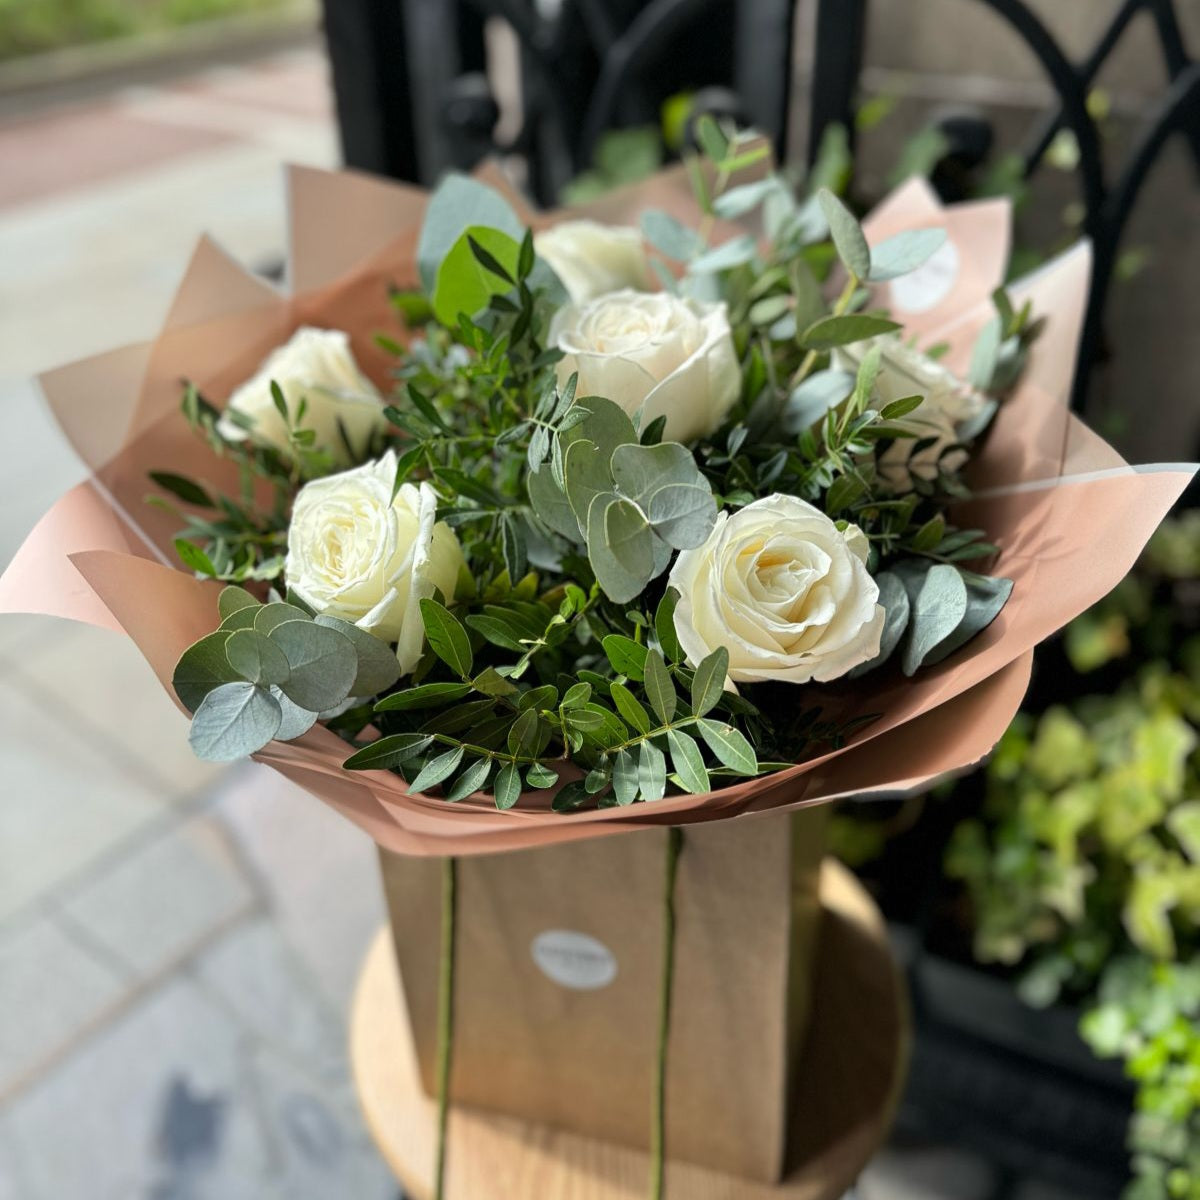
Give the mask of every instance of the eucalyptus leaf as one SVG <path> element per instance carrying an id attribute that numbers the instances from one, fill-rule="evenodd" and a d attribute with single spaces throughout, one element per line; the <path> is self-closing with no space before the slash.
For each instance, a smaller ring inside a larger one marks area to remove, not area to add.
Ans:
<path id="1" fill-rule="evenodd" d="M 600 496 L 614 497 L 612 477 L 605 460 L 596 444 L 585 438 L 569 445 L 565 451 L 563 467 L 565 490 L 569 502 L 580 528 L 586 531 L 593 501 Z"/>
<path id="2" fill-rule="evenodd" d="M 872 282 L 885 282 L 909 273 L 922 265 L 945 243 L 947 235 L 944 228 L 933 228 L 904 231 L 889 238 L 870 248 L 870 271 L 867 277 Z"/>
<path id="3" fill-rule="evenodd" d="M 750 262 L 757 256 L 757 245 L 753 237 L 745 235 L 735 237 L 707 251 L 690 262 L 688 270 L 692 274 L 708 274 L 730 269 Z"/>
<path id="4" fill-rule="evenodd" d="M 869 313 L 829 316 L 816 321 L 806 329 L 801 338 L 801 344 L 808 349 L 822 351 L 864 340 L 900 329 L 900 325 L 895 321 Z"/>
<path id="5" fill-rule="evenodd" d="M 644 509 L 650 496 L 665 484 L 694 484 L 705 479 L 689 449 L 678 443 L 662 443 L 651 446 L 632 444 L 620 445 L 612 452 L 610 462 L 611 476 L 621 494 L 635 502 Z"/>
<path id="6" fill-rule="evenodd" d="M 763 179 L 735 187 L 714 198 L 713 209 L 717 216 L 727 220 L 731 220 L 746 214 L 765 201 L 781 184 L 777 177 L 769 176 Z"/>
<path id="7" fill-rule="evenodd" d="M 225 651 L 231 667 L 243 679 L 251 683 L 269 686 L 280 685 L 287 680 L 290 674 L 288 659 L 282 650 L 265 635 L 252 629 L 241 629 L 231 633 L 225 645 Z"/>
<path id="8" fill-rule="evenodd" d="M 660 487 L 651 495 L 645 511 L 653 530 L 667 545 L 676 549 L 690 549 L 702 545 L 715 525 L 718 513 L 717 505 L 708 482 L 703 479 L 695 484 L 670 483 Z"/>
<path id="9" fill-rule="evenodd" d="M 531 506 L 535 515 L 555 532 L 576 543 L 583 540 L 579 522 L 564 490 L 555 482 L 552 472 L 543 466 L 540 470 L 529 472 L 526 477 L 526 486 Z"/>
<path id="10" fill-rule="evenodd" d="M 827 188 L 821 188 L 817 194 L 818 202 L 829 226 L 831 236 L 839 257 L 850 272 L 861 281 L 869 277 L 871 266 L 871 251 L 858 221 L 840 199 Z"/>
<path id="11" fill-rule="evenodd" d="M 969 382 L 976 388 L 985 389 L 990 385 L 995 372 L 1002 339 L 1002 324 L 1000 316 L 994 316 L 982 328 L 973 347 L 968 373 Z"/>
<path id="12" fill-rule="evenodd" d="M 328 626 L 347 637 L 353 645 L 357 659 L 357 673 L 351 688 L 351 694 L 360 697 L 369 697 L 384 691 L 395 683 L 402 673 L 395 653 L 388 644 L 367 631 L 349 622 L 330 615 L 323 614 L 315 617 L 315 624 Z"/>
<path id="13" fill-rule="evenodd" d="M 357 674 L 358 662 L 353 644 L 347 637 L 333 629 L 306 619 L 283 622 L 271 630 L 269 637 L 285 654 L 290 668 L 288 678 L 278 683 L 282 690 L 301 707 L 319 713 L 334 708 L 348 697 Z"/>
<path id="14" fill-rule="evenodd" d="M 799 434 L 819 420 L 833 407 L 843 402 L 852 393 L 856 377 L 845 370 L 829 369 L 809 375 L 791 392 L 785 404 L 782 415 L 782 426 L 785 432 L 791 435 Z"/>
<path id="15" fill-rule="evenodd" d="M 918 588 L 909 587 L 909 596 L 912 609 L 909 634 L 902 651 L 902 669 L 905 675 L 912 676 L 937 647 L 954 633 L 966 614 L 968 603 L 967 588 L 960 571 L 950 564 L 934 564 L 926 573 Z"/>
<path id="16" fill-rule="evenodd" d="M 311 729 L 318 719 L 318 713 L 307 710 L 296 704 L 277 687 L 271 687 L 269 692 L 280 706 L 282 717 L 280 726 L 274 738 L 280 741 L 288 741 L 296 739 Z"/>
<path id="17" fill-rule="evenodd" d="M 668 258 L 678 261 L 687 261 L 702 251 L 704 244 L 695 231 L 689 228 L 664 211 L 656 209 L 647 209 L 641 214 L 640 225 L 642 234 L 650 244 Z"/>
<path id="18" fill-rule="evenodd" d="M 885 616 L 878 653 L 869 661 L 858 665 L 849 672 L 849 678 L 856 678 L 886 662 L 895 650 L 908 626 L 911 610 L 908 593 L 901 579 L 892 572 L 884 571 L 874 578 L 879 590 L 878 603 L 884 608 Z"/>
<path id="19" fill-rule="evenodd" d="M 262 606 L 253 611 L 253 628 L 258 632 L 269 635 L 275 627 L 289 621 L 307 621 L 311 619 L 307 613 L 297 607 L 282 601 L 275 601 Z"/>
<path id="20" fill-rule="evenodd" d="M 195 712 L 207 694 L 221 684 L 238 681 L 239 675 L 226 658 L 225 645 L 231 634 L 227 631 L 217 631 L 202 638 L 184 651 L 174 669 L 172 683 L 181 703 L 191 712 Z"/>
<path id="21" fill-rule="evenodd" d="M 624 603 L 638 596 L 652 577 L 653 563 L 653 546 L 650 528 L 643 514 L 630 502 L 611 494 L 594 496 L 589 510 L 587 547 L 588 557 L 599 585 L 612 601 Z"/>
<path id="22" fill-rule="evenodd" d="M 611 458 L 612 453 L 619 445 L 639 442 L 637 432 L 631 419 L 619 406 L 610 400 L 596 396 L 577 397 L 568 413 L 577 409 L 587 413 L 585 420 L 560 434 L 561 439 L 567 446 L 578 440 L 591 441 L 603 452 L 605 463 Z"/>
<path id="23" fill-rule="evenodd" d="M 223 683 L 206 695 L 193 716 L 189 739 L 193 751 L 202 761 L 229 762 L 247 757 L 261 749 L 274 738 L 282 723 L 282 712 L 279 704 L 265 689 L 248 682 Z"/>
<path id="24" fill-rule="evenodd" d="M 235 585 L 231 585 L 224 588 L 218 597 L 218 609 L 220 616 L 223 621 L 239 610 L 259 608 L 259 602 L 245 589 Z"/>
<path id="25" fill-rule="evenodd" d="M 938 663 L 960 648 L 985 629 L 1001 611 L 1011 595 L 1013 582 L 1007 578 L 978 575 L 972 572 L 962 572 L 967 588 L 968 599 L 966 612 L 958 627 L 931 652 L 926 655 L 922 665 L 929 666 Z"/>

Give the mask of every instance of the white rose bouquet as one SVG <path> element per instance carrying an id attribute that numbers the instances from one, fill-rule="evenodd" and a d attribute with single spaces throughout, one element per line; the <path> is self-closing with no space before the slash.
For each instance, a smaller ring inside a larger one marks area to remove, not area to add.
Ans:
<path id="1" fill-rule="evenodd" d="M 579 218 L 559 220 L 524 211 L 513 193 L 453 174 L 430 196 L 378 181 L 294 173 L 294 298 L 266 289 L 202 244 L 171 322 L 150 351 L 124 352 L 42 381 L 57 414 L 97 477 L 48 518 L 0 584 L 0 607 L 43 608 L 126 628 L 192 715 L 191 744 L 206 759 L 258 756 L 338 807 L 391 851 L 452 854 L 544 844 L 654 823 L 676 824 L 918 782 L 981 757 L 1018 705 L 1031 647 L 1111 588 L 1188 477 L 1185 471 L 1134 472 L 1064 408 L 1088 265 L 1085 247 L 1004 290 L 1008 211 L 1002 202 L 946 209 L 917 181 L 902 187 L 861 224 L 830 191 L 804 195 L 767 167 L 760 144 L 701 120 L 702 155 Z"/>
<path id="2" fill-rule="evenodd" d="M 344 332 L 303 327 L 232 394 L 221 413 L 191 390 L 184 410 L 215 449 L 238 457 L 275 485 L 277 501 L 268 520 L 224 497 L 212 502 L 246 527 L 235 541 L 223 521 L 192 515 L 177 546 L 188 566 L 229 585 L 219 600 L 221 625 L 181 656 L 175 688 L 193 712 L 192 744 L 201 756 L 228 760 L 308 730 L 319 717 L 354 746 L 345 768 L 395 770 L 417 791 L 456 801 L 486 793 L 504 810 L 529 792 L 550 791 L 555 811 L 655 802 L 674 791 L 702 794 L 836 748 L 870 717 L 869 705 L 831 705 L 823 689 L 869 671 L 914 673 L 963 647 L 1000 613 L 1012 585 L 987 570 L 996 552 L 985 531 L 959 525 L 951 515 L 973 447 L 1019 372 L 1037 324 L 1001 297 L 966 379 L 956 378 L 877 305 L 875 285 L 920 267 L 945 240 L 936 228 L 903 233 L 871 248 L 852 213 L 826 189 L 802 207 L 778 176 L 699 196 L 702 208 L 724 217 L 765 209 L 766 237 L 743 235 L 710 249 L 705 234 L 652 209 L 637 229 L 572 220 L 533 235 L 481 219 L 496 201 L 455 185 L 433 197 L 424 228 L 426 294 L 407 297 L 409 344 L 388 340 L 397 386 L 387 402 L 359 369 Z M 718 133 L 720 153 L 749 164 L 758 153 Z M 175 481 L 184 500 L 203 489 Z"/>

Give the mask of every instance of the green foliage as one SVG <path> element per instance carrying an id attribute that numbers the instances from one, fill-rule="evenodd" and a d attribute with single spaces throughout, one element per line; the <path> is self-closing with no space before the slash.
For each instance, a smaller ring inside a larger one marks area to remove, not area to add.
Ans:
<path id="1" fill-rule="evenodd" d="M 240 587 L 228 587 L 218 597 L 221 628 L 186 649 L 176 666 L 172 683 L 180 700 L 193 714 L 190 741 L 197 756 L 210 761 L 230 761 L 253 754 L 274 739 L 289 740 L 307 733 L 320 713 L 336 708 L 353 693 L 367 697 L 393 686 L 401 671 L 393 653 L 377 638 L 343 621 L 325 615 L 314 619 L 303 610 L 279 601 L 264 605 Z"/>

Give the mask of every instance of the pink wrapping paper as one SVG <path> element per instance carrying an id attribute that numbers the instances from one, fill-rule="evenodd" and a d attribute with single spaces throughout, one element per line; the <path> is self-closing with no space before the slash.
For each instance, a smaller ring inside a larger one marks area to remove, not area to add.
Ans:
<path id="1" fill-rule="evenodd" d="M 821 702 L 831 714 L 879 713 L 842 748 L 780 772 L 701 796 L 671 796 L 658 803 L 556 815 L 545 792 L 530 793 L 506 813 L 481 796 L 454 804 L 413 792 L 393 773 L 343 771 L 348 746 L 319 725 L 295 743 L 272 743 L 256 756 L 352 820 L 387 850 L 410 854 L 472 854 L 530 847 L 650 826 L 712 820 L 816 804 L 841 796 L 915 787 L 983 758 L 1015 714 L 1028 682 L 1032 648 L 1114 587 L 1194 474 L 1192 465 L 1135 469 L 1066 410 L 1091 265 L 1089 249 L 1080 244 L 1010 290 L 1017 304 L 1028 298 L 1047 322 L 1017 389 L 1002 407 L 969 472 L 975 495 L 954 514 L 960 522 L 984 528 L 1001 550 L 992 572 L 1014 579 L 1013 597 L 994 623 L 955 655 L 909 680 L 888 669 L 848 684 L 804 689 L 803 703 Z M 66 495 L 34 529 L 0 581 L 0 611 L 40 612 L 122 629 L 135 641 L 167 689 L 179 653 L 217 624 L 216 584 L 193 579 L 174 559 L 175 518 L 145 504 L 149 470 L 180 470 L 217 491 L 236 488 L 231 469 L 193 436 L 178 411 L 182 380 L 191 379 L 217 405 L 302 323 L 347 329 L 362 369 L 386 387 L 388 361 L 371 340 L 377 330 L 401 336 L 386 288 L 416 286 L 415 247 L 427 197 L 418 190 L 358 175 L 294 168 L 289 171 L 290 293 L 247 274 L 207 238 L 200 242 L 159 337 L 150 345 L 126 348 L 53 371 L 41 379 L 49 405 L 94 478 Z M 920 344 L 949 343 L 948 365 L 963 371 L 979 329 L 993 315 L 989 295 L 1001 281 L 1008 253 L 1010 213 L 1003 200 L 943 207 L 924 182 L 912 181 L 893 192 L 863 224 L 872 243 L 909 228 L 944 226 L 952 249 L 916 292 L 884 284 L 879 290 Z M 634 222 L 642 209 L 658 206 L 695 225 L 700 217 L 681 171 L 668 171 L 580 210 L 605 222 Z M 503 185 L 520 218 L 542 226 L 555 218 L 532 213 Z"/>

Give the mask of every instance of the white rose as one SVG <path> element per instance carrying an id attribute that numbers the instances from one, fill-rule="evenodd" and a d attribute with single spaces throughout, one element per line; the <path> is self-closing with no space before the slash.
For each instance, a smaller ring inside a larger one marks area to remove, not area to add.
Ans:
<path id="1" fill-rule="evenodd" d="M 301 326 L 284 346 L 274 349 L 256 373 L 233 393 L 216 427 L 224 438 L 235 441 L 248 439 L 287 452 L 289 448 L 288 429 L 273 400 L 270 383 L 277 382 L 294 423 L 302 397 L 306 400 L 305 414 L 298 427 L 315 432 L 315 446 L 331 451 L 335 464 L 345 467 L 367 453 L 374 433 L 386 427 L 382 399 L 372 382 L 360 371 L 353 356 L 346 332 Z M 232 419 L 234 411 L 251 423 L 249 431 Z M 339 431 L 339 421 L 354 452 L 349 451 Z"/>
<path id="2" fill-rule="evenodd" d="M 961 449 L 943 453 L 959 440 L 959 428 L 982 412 L 988 399 L 934 360 L 896 336 L 886 336 L 839 349 L 834 352 L 834 366 L 854 373 L 871 344 L 879 344 L 882 354 L 875 390 L 881 406 L 919 393 L 926 398 L 920 407 L 901 420 L 917 435 L 912 439 L 896 439 L 879 458 L 879 473 L 886 483 L 898 492 L 910 491 L 913 477 L 929 481 L 936 478 L 939 468 L 955 472 L 965 464 L 968 453 Z M 929 446 L 914 451 L 917 440 L 935 439 Z"/>
<path id="3" fill-rule="evenodd" d="M 679 642 L 693 665 L 722 645 L 729 653 L 729 678 L 738 682 L 777 680 L 799 683 L 831 681 L 878 654 L 885 613 L 878 602 L 879 588 L 865 567 L 868 538 L 853 524 L 843 532 L 823 512 L 799 498 L 775 493 L 732 513 L 722 513 L 704 545 L 680 553 L 668 579 L 680 595 L 674 618 Z"/>
<path id="4" fill-rule="evenodd" d="M 437 495 L 427 483 L 402 485 L 393 500 L 392 492 L 396 471 L 396 453 L 390 449 L 382 458 L 348 471 L 309 482 L 297 495 L 289 528 L 286 579 L 289 588 L 318 614 L 327 613 L 350 622 L 386 641 L 397 643 L 397 655 L 403 672 L 412 672 L 420 657 L 425 639 L 418 603 L 439 588 L 448 602 L 453 598 L 463 555 L 456 534 L 443 522 L 435 522 Z"/>
<path id="5" fill-rule="evenodd" d="M 578 371 L 577 394 L 604 396 L 641 421 L 643 429 L 662 414 L 666 416 L 665 438 L 686 443 L 714 431 L 737 399 L 740 389 L 740 370 L 724 303 L 710 304 L 665 293 L 640 293 L 627 289 L 606 295 L 581 306 L 569 305 L 555 315 L 548 340 L 565 353 L 557 368 L 561 383 Z"/>
<path id="6" fill-rule="evenodd" d="M 563 284 L 573 303 L 581 304 L 603 294 L 625 288 L 645 289 L 649 280 L 648 265 L 641 234 L 635 227 L 608 226 L 589 220 L 582 219 L 559 223 L 536 234 L 534 239 L 535 251 L 553 270 Z"/>

